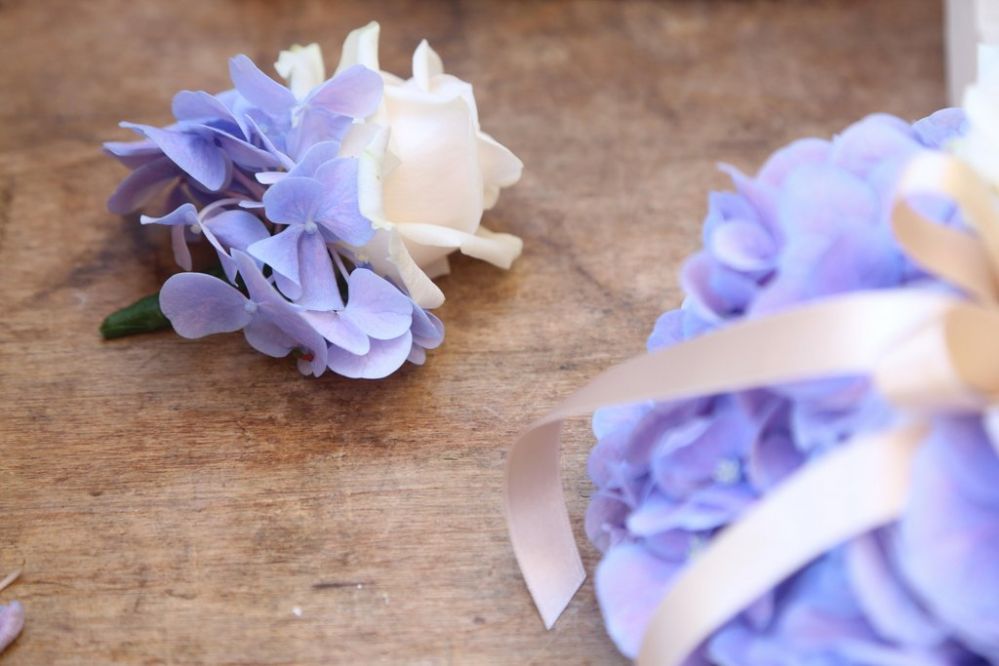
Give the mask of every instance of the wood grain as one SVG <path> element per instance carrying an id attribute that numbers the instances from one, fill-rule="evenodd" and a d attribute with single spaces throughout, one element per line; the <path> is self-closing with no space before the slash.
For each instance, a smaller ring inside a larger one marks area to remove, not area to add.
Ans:
<path id="1" fill-rule="evenodd" d="M 24 575 L 0 600 L 22 599 L 28 616 L 25 632 L 2 659 L 15 664 L 619 663 L 588 582 L 553 632 L 543 631 L 514 564 L 500 507 L 503 452 L 515 432 L 597 371 L 640 350 L 658 312 L 678 302 L 676 274 L 682 258 L 697 247 L 707 191 L 725 185 L 714 164 L 723 160 L 753 170 L 771 150 L 800 135 L 832 133 L 870 111 L 888 111 L 914 120 L 943 104 L 940 11 L 937 0 L 590 2 L 290 2 L 189 0 L 165 2 L 4 0 L 0 5 L 0 542 L 0 574 L 23 563 Z M 100 141 L 125 137 L 118 120 L 164 123 L 176 89 L 226 87 L 226 58 L 242 51 L 264 64 L 289 43 L 319 41 L 333 59 L 346 32 L 372 19 L 383 23 L 382 66 L 404 74 L 419 38 L 428 37 L 452 72 L 475 83 L 484 127 L 524 158 L 525 177 L 488 216 L 490 226 L 524 236 L 526 253 L 509 274 L 462 258 L 445 280 L 447 341 L 426 365 L 377 383 L 301 378 L 289 364 L 256 355 L 236 335 L 190 343 L 166 333 L 103 344 L 96 331 L 104 314 L 154 289 L 173 271 L 165 235 L 105 212 L 104 201 L 125 171 L 99 152 Z M 584 466 L 592 440 L 584 420 L 568 430 L 565 487 L 578 528 L 591 489 Z M 588 571 L 599 555 L 583 545 Z"/>

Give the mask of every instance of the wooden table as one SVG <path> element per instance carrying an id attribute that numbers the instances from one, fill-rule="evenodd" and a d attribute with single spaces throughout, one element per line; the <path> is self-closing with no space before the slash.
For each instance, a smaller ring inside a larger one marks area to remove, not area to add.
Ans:
<path id="1" fill-rule="evenodd" d="M 755 169 L 772 149 L 805 134 L 829 135 L 866 113 L 883 110 L 914 120 L 943 104 L 940 9 L 936 0 L 805 2 L 682 1 L 659 3 L 341 3 L 190 0 L 165 2 L 3 0 L 0 11 L 0 575 L 23 563 L 24 577 L 0 596 L 24 602 L 28 626 L 3 659 L 12 664 L 616 663 L 621 660 L 605 633 L 589 581 L 552 633 L 543 630 L 514 563 L 500 506 L 504 451 L 516 431 L 599 370 L 640 350 L 658 312 L 678 304 L 677 268 L 697 245 L 708 190 L 725 186 L 716 161 Z M 102 343 L 96 330 L 104 314 L 155 289 L 174 270 L 164 233 L 107 213 L 103 203 L 125 170 L 99 152 L 100 141 L 127 137 L 117 121 L 168 122 L 171 93 L 182 88 L 227 88 L 226 58 L 242 51 L 264 65 L 292 42 L 319 41 L 332 65 L 346 32 L 374 18 L 383 23 L 382 67 L 408 75 L 410 52 L 425 35 L 451 71 L 475 84 L 484 127 L 524 159 L 525 177 L 486 218 L 490 226 L 522 235 L 526 253 L 509 273 L 460 257 L 445 280 L 447 341 L 426 364 L 380 382 L 301 378 L 289 363 L 264 358 L 234 335 L 189 343 L 169 333 Z M 567 495 L 579 534 L 590 486 L 584 466 L 593 437 L 582 419 L 568 429 L 564 470 Z M 592 572 L 599 554 L 584 543 L 585 566 Z"/>

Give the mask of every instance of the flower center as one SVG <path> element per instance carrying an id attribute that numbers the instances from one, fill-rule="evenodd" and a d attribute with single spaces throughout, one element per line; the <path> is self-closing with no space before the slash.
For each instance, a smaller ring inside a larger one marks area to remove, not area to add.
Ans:
<path id="1" fill-rule="evenodd" d="M 309 219 L 304 225 L 305 232 L 309 234 L 313 234 L 317 232 L 318 228 L 315 222 Z"/>
<path id="2" fill-rule="evenodd" d="M 716 482 L 725 485 L 729 485 L 733 484 L 739 480 L 741 476 L 741 466 L 738 460 L 727 458 L 718 462 L 713 475 Z"/>
<path id="3" fill-rule="evenodd" d="M 252 315 L 257 312 L 258 308 L 258 304 L 251 300 L 247 300 L 244 305 L 244 309 L 247 313 Z"/>
<path id="4" fill-rule="evenodd" d="M 198 223 L 191 224 L 189 228 L 192 234 L 198 235 L 202 233 L 202 226 Z"/>

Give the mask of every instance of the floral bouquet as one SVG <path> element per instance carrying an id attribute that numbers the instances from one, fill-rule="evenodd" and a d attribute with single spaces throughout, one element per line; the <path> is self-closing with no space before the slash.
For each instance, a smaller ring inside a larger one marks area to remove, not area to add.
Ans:
<path id="1" fill-rule="evenodd" d="M 414 52 L 412 77 L 406 81 L 379 69 L 377 22 L 349 34 L 335 75 L 327 80 L 319 47 L 314 44 L 282 52 L 275 66 L 287 86 L 265 75 L 247 56 L 237 56 L 228 63 L 234 89 L 214 95 L 201 91 L 180 91 L 172 101 L 175 123 L 164 128 L 122 122 L 143 138 L 137 142 L 104 144 L 106 151 L 132 170 L 109 199 L 109 210 L 123 215 L 165 203 L 163 215 L 143 215 L 140 222 L 169 227 L 176 264 L 185 271 L 168 279 L 159 293 L 108 317 L 101 329 L 106 338 L 170 326 L 189 339 L 241 330 L 250 346 L 271 357 L 294 355 L 302 374 L 320 376 L 327 368 L 346 377 L 379 378 L 390 374 L 407 361 L 418 364 L 443 340 L 443 324 L 429 311 L 443 304 L 444 296 L 432 279 L 449 272 L 448 254 L 456 250 L 507 269 L 521 252 L 521 239 L 480 226 L 483 210 L 495 205 L 501 189 L 518 181 L 523 165 L 510 151 L 480 130 L 472 86 L 444 72 L 441 60 L 424 40 Z M 190 242 L 205 242 L 217 257 L 217 265 L 207 272 L 194 272 Z"/>
<path id="2" fill-rule="evenodd" d="M 682 267 L 683 305 L 659 317 L 648 343 L 649 353 L 600 375 L 525 434 L 509 453 L 507 508 L 513 545 L 533 597 L 550 627 L 584 577 L 558 484 L 558 434 L 562 418 L 599 408 L 592 423 L 598 440 L 588 463 L 595 489 L 585 520 L 586 535 L 604 554 L 594 582 L 608 632 L 622 653 L 644 664 L 721 664 L 725 666 L 870 665 L 950 665 L 999 663 L 999 431 L 993 405 L 999 392 L 999 206 L 999 84 L 971 88 L 963 109 L 946 109 L 912 125 L 884 114 L 867 117 L 832 140 L 802 139 L 775 153 L 753 178 L 727 166 L 735 191 L 711 194 L 701 249 Z"/>

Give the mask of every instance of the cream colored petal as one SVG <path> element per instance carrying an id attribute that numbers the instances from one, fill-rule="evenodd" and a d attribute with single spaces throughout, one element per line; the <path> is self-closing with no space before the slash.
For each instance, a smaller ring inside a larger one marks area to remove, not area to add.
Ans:
<path id="1" fill-rule="evenodd" d="M 387 129 L 376 122 L 364 122 L 353 124 L 341 142 L 339 154 L 343 157 L 360 157 L 365 150 L 371 146 L 379 133 Z M 379 150 L 377 147 L 373 150 Z"/>
<path id="2" fill-rule="evenodd" d="M 375 71 L 379 71 L 379 59 L 378 52 L 380 27 L 377 22 L 373 21 L 363 27 L 354 30 L 347 36 L 342 47 L 341 58 L 336 71 L 338 73 L 356 64 L 361 64 Z"/>
<path id="3" fill-rule="evenodd" d="M 478 137 L 479 158 L 483 176 L 484 199 L 483 204 L 486 209 L 492 208 L 497 202 L 501 188 L 511 186 L 520 180 L 523 169 L 523 163 L 511 151 L 484 132 L 479 132 Z"/>
<path id="4" fill-rule="evenodd" d="M 448 99 L 456 97 L 463 99 L 470 109 L 476 130 L 479 130 L 479 118 L 472 85 L 451 75 L 443 74 L 431 78 L 429 90 L 435 97 L 442 99 Z"/>
<path id="5" fill-rule="evenodd" d="M 370 125 L 366 128 L 356 125 L 357 133 L 352 139 L 349 134 L 345 143 L 347 150 L 341 145 L 341 154 L 358 157 L 358 193 L 360 210 L 372 223 L 375 228 L 392 226 L 386 220 L 383 198 L 384 192 L 383 171 L 390 131 L 377 125 Z"/>
<path id="6" fill-rule="evenodd" d="M 357 261 L 369 263 L 376 272 L 405 288 L 417 304 L 428 309 L 440 306 L 444 300 L 443 294 L 411 256 L 395 225 L 386 219 L 383 203 L 383 180 L 382 173 L 389 155 L 387 149 L 389 130 L 374 124 L 366 130 L 358 130 L 358 137 L 352 145 L 355 150 L 360 150 L 353 155 L 358 157 L 358 182 L 359 204 L 361 211 L 373 224 L 375 233 L 371 241 L 362 247 L 347 246 Z"/>
<path id="7" fill-rule="evenodd" d="M 521 239 L 511 234 L 493 232 L 483 227 L 479 228 L 474 235 L 453 229 L 421 224 L 403 224 L 398 227 L 399 234 L 404 238 L 414 255 L 413 245 L 425 247 L 456 249 L 469 256 L 486 261 L 501 268 L 509 269 L 513 262 L 521 253 L 523 244 Z"/>
<path id="8" fill-rule="evenodd" d="M 443 73 L 443 64 L 441 58 L 430 46 L 428 42 L 424 39 L 420 43 L 415 51 L 413 56 L 412 69 L 413 79 L 418 86 L 423 90 L 430 91 L 430 82 L 432 78 Z"/>
<path id="9" fill-rule="evenodd" d="M 378 171 L 382 179 L 393 171 L 398 165 L 399 161 L 397 156 L 386 148 L 386 144 L 391 134 L 389 129 L 374 121 L 367 121 L 363 123 L 355 123 L 348 132 L 341 143 L 340 156 L 345 157 L 360 157 L 367 151 L 370 157 L 375 158 L 381 162 Z M 380 135 L 385 132 L 384 138 Z"/>
<path id="10" fill-rule="evenodd" d="M 311 90 L 325 82 L 325 69 L 319 44 L 313 43 L 306 46 L 294 45 L 288 50 L 280 52 L 278 60 L 274 65 L 277 72 L 287 81 L 292 92 L 298 100 L 303 100 Z"/>
<path id="11" fill-rule="evenodd" d="M 460 99 L 441 101 L 418 100 L 409 95 L 398 97 L 386 90 L 386 106 L 392 131 L 390 147 L 399 159 L 399 165 L 384 181 L 384 209 L 386 218 L 395 223 L 419 223 L 453 228 L 473 234 L 481 218 L 483 197 L 482 174 L 479 163 L 478 143 L 468 108 Z"/>

